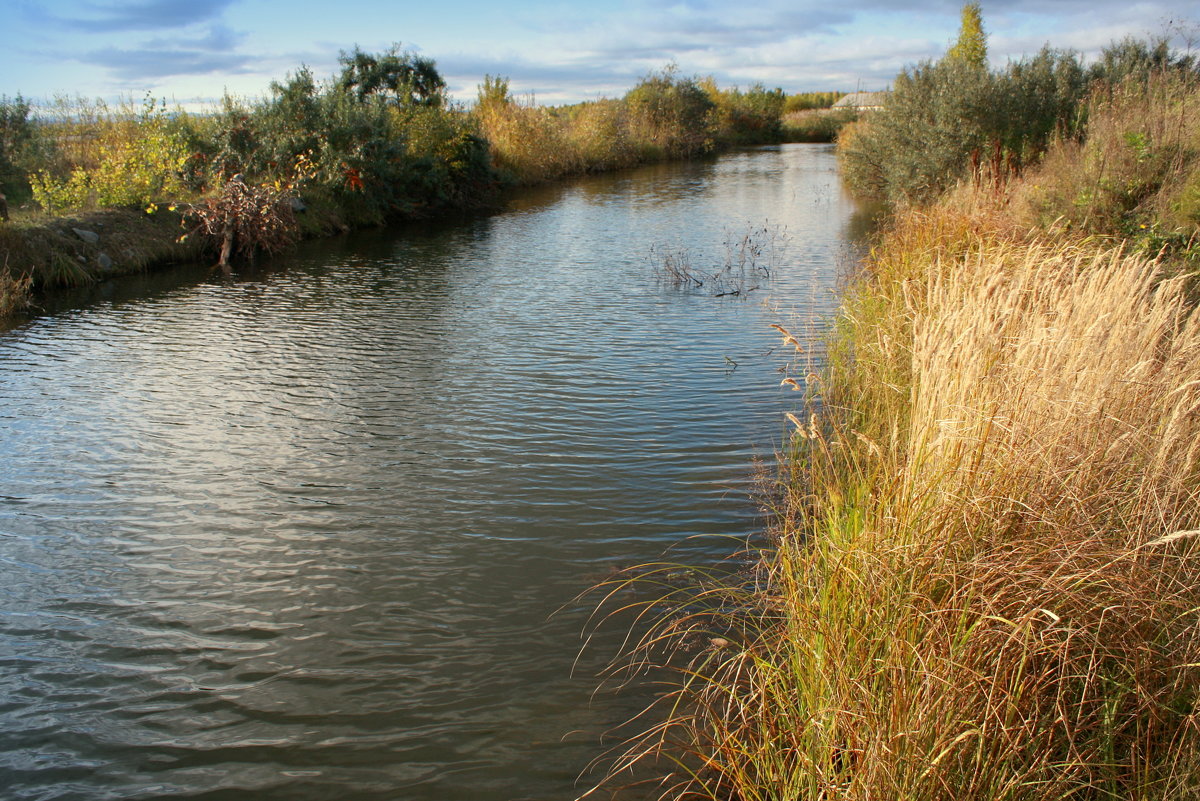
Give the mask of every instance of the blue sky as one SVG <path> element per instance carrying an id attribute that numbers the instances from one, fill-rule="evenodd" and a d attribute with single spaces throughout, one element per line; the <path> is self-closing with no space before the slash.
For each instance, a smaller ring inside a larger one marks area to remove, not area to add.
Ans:
<path id="1" fill-rule="evenodd" d="M 516 93 L 532 93 L 541 102 L 560 102 L 620 95 L 646 73 L 674 61 L 683 74 L 714 75 L 721 85 L 747 85 L 756 81 L 794 91 L 884 88 L 902 66 L 940 55 L 958 31 L 960 3 L 905 0 L 756 0 L 752 3 L 705 0 L 514 0 L 510 2 L 369 0 L 0 0 L 0 94 L 21 94 L 38 102 L 59 93 L 111 99 L 149 94 L 189 105 L 229 93 L 246 96 L 264 95 L 270 82 L 307 63 L 319 77 L 333 74 L 340 49 L 381 50 L 396 42 L 435 59 L 456 98 L 470 100 L 485 73 L 508 76 Z M 1046 43 L 1092 53 L 1116 38 L 1197 31 L 1197 4 L 1172 0 L 983 0 L 992 61 L 998 64 L 1034 52 Z"/>

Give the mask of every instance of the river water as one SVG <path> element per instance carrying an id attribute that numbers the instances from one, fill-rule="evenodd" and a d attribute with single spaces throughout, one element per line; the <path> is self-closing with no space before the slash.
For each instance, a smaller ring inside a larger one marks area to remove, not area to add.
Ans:
<path id="1" fill-rule="evenodd" d="M 581 772 L 603 750 L 602 735 L 646 699 L 595 692 L 598 673 L 624 633 L 610 626 L 579 656 L 590 601 L 575 596 L 616 569 L 671 553 L 678 560 L 720 558 L 761 525 L 750 494 L 755 458 L 771 459 L 797 397 L 779 385 L 789 359 L 772 322 L 815 335 L 832 311 L 853 213 L 828 146 L 792 145 L 584 179 L 524 194 L 500 214 L 456 223 L 374 232 L 305 245 L 299 252 L 226 278 L 193 268 L 111 283 L 0 334 L 0 797 L 7 799 L 210 799 L 488 801 L 573 799 L 597 776 Z M 742 284 L 746 296 L 713 297 L 713 285 L 689 291 L 659 279 L 655 265 L 669 254 L 699 269 L 724 262 L 729 243 L 765 227 L 755 238 L 773 275 Z"/>

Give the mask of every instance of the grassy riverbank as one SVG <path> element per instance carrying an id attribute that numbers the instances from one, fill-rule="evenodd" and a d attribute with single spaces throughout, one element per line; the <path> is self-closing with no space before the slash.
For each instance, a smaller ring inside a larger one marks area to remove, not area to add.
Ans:
<path id="1" fill-rule="evenodd" d="M 1072 128 L 1034 129 L 987 149 L 988 117 L 916 155 L 903 149 L 901 118 L 913 105 L 859 123 L 859 176 L 895 203 L 891 224 L 848 289 L 831 342 L 831 361 L 819 375 L 800 370 L 788 381 L 807 394 L 809 404 L 792 416 L 768 544 L 750 555 L 757 567 L 734 583 L 716 580 L 646 612 L 664 610 L 639 656 L 683 666 L 667 718 L 630 752 L 668 758 L 668 797 L 728 799 L 1186 799 L 1200 792 L 1200 319 L 1195 303 L 1196 246 L 1200 230 L 1194 199 L 1200 176 L 1200 84 L 1190 59 L 1163 59 L 1083 89 Z M 1002 85 L 1004 77 L 978 73 L 971 90 L 960 64 L 923 66 L 900 92 L 940 82 L 939 69 L 980 97 Z M 954 118 L 949 107 L 926 112 L 926 127 Z M 1041 58 L 1061 74 L 1071 69 L 1062 54 Z"/>

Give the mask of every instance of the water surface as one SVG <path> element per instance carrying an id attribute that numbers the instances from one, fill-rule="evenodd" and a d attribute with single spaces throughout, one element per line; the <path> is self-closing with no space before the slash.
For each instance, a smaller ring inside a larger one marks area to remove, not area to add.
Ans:
<path id="1" fill-rule="evenodd" d="M 778 386 L 788 359 L 771 322 L 814 333 L 831 311 L 852 208 L 838 186 L 832 151 L 822 146 L 784 146 L 582 180 L 522 195 L 504 213 L 463 222 L 370 233 L 305 245 L 298 253 L 225 279 L 192 268 L 113 284 L 0 334 L 0 795 L 7 799 L 400 799 L 470 801 L 572 798 L 588 785 L 577 777 L 601 748 L 600 735 L 643 700 L 593 696 L 597 674 L 622 632 L 603 632 L 574 669 L 588 605 L 572 598 L 615 568 L 653 558 L 680 541 L 683 558 L 717 558 L 760 525 L 748 493 L 755 457 L 770 458 L 796 397 Z M 656 279 L 651 255 L 684 248 L 694 266 L 720 263 L 730 242 L 762 225 L 779 232 L 773 277 L 743 299 L 677 289 Z"/>

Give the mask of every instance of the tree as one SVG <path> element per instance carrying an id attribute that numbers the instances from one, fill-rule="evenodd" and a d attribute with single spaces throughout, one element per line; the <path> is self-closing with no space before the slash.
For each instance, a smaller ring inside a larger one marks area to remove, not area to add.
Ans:
<path id="1" fill-rule="evenodd" d="M 341 52 L 338 61 L 343 67 L 338 83 L 340 89 L 353 93 L 361 102 L 372 96 L 380 96 L 402 107 L 415 106 L 439 107 L 443 104 L 446 84 L 436 67 L 435 61 L 400 49 L 398 45 L 394 45 L 382 54 L 365 53 L 356 46 L 351 53 Z"/>
<path id="2" fill-rule="evenodd" d="M 986 34 L 983 28 L 981 7 L 978 2 L 967 2 L 961 9 L 961 26 L 958 39 L 946 54 L 948 60 L 958 61 L 968 66 L 979 69 L 987 69 L 987 49 Z"/>
<path id="3" fill-rule="evenodd" d="M 6 193 L 13 194 L 14 190 L 23 194 L 29 191 L 24 172 L 19 165 L 33 134 L 33 125 L 30 120 L 30 105 L 19 93 L 14 99 L 0 94 L 0 194 Z"/>

